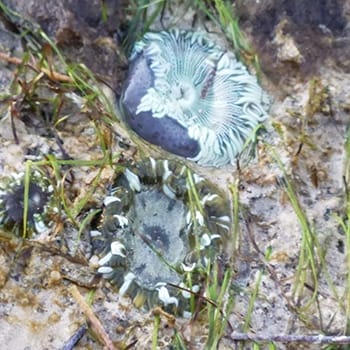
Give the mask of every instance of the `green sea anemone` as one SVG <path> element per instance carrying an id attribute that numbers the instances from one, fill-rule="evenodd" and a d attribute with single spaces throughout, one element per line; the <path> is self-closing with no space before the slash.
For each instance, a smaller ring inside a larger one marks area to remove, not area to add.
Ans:
<path id="1" fill-rule="evenodd" d="M 130 57 L 130 65 L 121 100 L 121 107 L 125 120 L 135 132 L 149 142 L 177 155 L 185 157 L 202 165 L 218 167 L 230 163 L 234 163 L 237 156 L 242 150 L 245 142 L 257 125 L 267 119 L 268 98 L 259 85 L 255 76 L 251 75 L 243 64 L 236 59 L 233 53 L 223 49 L 200 33 L 180 30 L 172 30 L 146 34 L 142 40 L 136 43 Z"/>
<path id="2" fill-rule="evenodd" d="M 119 293 L 130 295 L 137 306 L 149 308 L 155 305 L 160 305 L 170 312 L 190 312 L 189 300 L 197 293 L 210 264 L 221 257 L 223 243 L 229 234 L 231 222 L 229 205 L 227 200 L 218 189 L 199 176 L 191 173 L 187 167 L 178 163 L 165 160 L 155 160 L 151 158 L 125 170 L 117 179 L 111 194 L 106 197 L 102 220 L 100 226 L 91 232 L 96 254 L 100 257 L 98 272 L 111 281 L 119 288 Z"/>

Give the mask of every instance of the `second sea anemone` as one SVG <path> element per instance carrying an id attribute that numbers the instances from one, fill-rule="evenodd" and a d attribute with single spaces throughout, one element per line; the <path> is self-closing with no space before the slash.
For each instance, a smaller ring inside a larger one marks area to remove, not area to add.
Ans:
<path id="1" fill-rule="evenodd" d="M 149 308 L 159 304 L 169 312 L 180 313 L 190 312 L 190 297 L 194 299 L 212 263 L 220 259 L 224 243 L 229 234 L 231 222 L 228 202 L 221 192 L 203 178 L 193 173 L 182 164 L 165 160 L 155 160 L 151 158 L 127 169 L 117 178 L 114 188 L 104 201 L 105 206 L 100 226 L 91 232 L 96 254 L 100 257 L 98 272 L 111 281 L 119 288 L 119 293 L 131 296 L 136 306 Z"/>

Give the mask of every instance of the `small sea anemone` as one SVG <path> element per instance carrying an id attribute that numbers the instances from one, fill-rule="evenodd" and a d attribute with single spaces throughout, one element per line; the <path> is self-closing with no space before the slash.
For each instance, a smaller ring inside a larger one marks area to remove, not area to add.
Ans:
<path id="1" fill-rule="evenodd" d="M 25 188 L 24 181 L 24 174 L 22 173 L 16 175 L 12 178 L 2 182 L 0 188 L 0 225 L 9 230 L 20 234 L 23 227 L 24 213 L 25 209 L 24 204 Z M 47 228 L 44 222 L 47 211 L 47 206 L 50 200 L 52 190 L 48 180 L 43 177 L 41 173 L 37 172 L 33 172 L 30 177 L 28 187 L 27 226 L 30 235 L 32 233 L 40 233 Z"/>
<path id="2" fill-rule="evenodd" d="M 170 312 L 190 312 L 190 300 L 198 291 L 210 264 L 218 260 L 222 250 L 222 244 L 228 236 L 231 222 L 228 201 L 216 188 L 181 164 L 164 160 L 156 161 L 152 158 L 125 170 L 117 179 L 112 192 L 104 201 L 105 206 L 100 226 L 91 232 L 93 244 L 96 254 L 100 257 L 98 272 L 111 281 L 119 288 L 119 293 L 131 296 L 136 306 L 149 308 L 155 305 L 160 305 Z"/>
<path id="3" fill-rule="evenodd" d="M 146 34 L 142 40 L 136 43 L 130 57 L 130 65 L 121 100 L 121 108 L 125 120 L 135 132 L 149 142 L 159 146 L 165 150 L 207 166 L 220 166 L 230 163 L 234 163 L 237 156 L 242 150 L 244 144 L 258 124 L 267 119 L 268 98 L 259 85 L 256 78 L 248 72 L 245 66 L 236 59 L 233 53 L 222 49 L 199 33 L 180 30 L 172 30 Z"/>

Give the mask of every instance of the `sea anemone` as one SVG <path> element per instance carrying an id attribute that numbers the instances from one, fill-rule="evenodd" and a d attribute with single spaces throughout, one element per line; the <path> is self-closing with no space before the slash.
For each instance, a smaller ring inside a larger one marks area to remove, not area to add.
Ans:
<path id="1" fill-rule="evenodd" d="M 225 255 L 222 251 L 222 246 L 229 233 L 231 221 L 228 201 L 215 187 L 199 176 L 191 173 L 188 168 L 174 161 L 161 160 L 157 161 L 151 158 L 125 170 L 117 179 L 111 193 L 107 196 L 100 226 L 91 231 L 92 240 L 96 255 L 100 257 L 98 272 L 111 281 L 119 288 L 119 294 L 131 296 L 135 306 L 149 308 L 155 305 L 160 305 L 170 312 L 190 312 L 189 301 L 199 290 L 205 274 L 212 263 Z"/>
<path id="2" fill-rule="evenodd" d="M 242 150 L 245 142 L 259 123 L 267 119 L 268 98 L 259 85 L 255 76 L 249 74 L 245 66 L 235 58 L 234 54 L 221 48 L 200 33 L 180 30 L 173 30 L 154 33 L 147 33 L 142 40 L 136 43 L 131 54 L 129 70 L 121 99 L 121 109 L 125 120 L 135 132 L 149 142 L 177 155 L 185 157 L 202 165 L 218 167 L 230 163 L 234 163 L 237 156 Z"/>
<path id="3" fill-rule="evenodd" d="M 0 225 L 7 230 L 13 231 L 20 235 L 23 227 L 24 214 L 25 208 L 24 202 L 25 194 L 25 177 L 23 173 L 15 175 L 11 178 L 2 181 L 0 188 Z M 39 233 L 47 229 L 46 224 L 44 223 L 47 212 L 47 207 L 50 200 L 52 189 L 48 180 L 43 177 L 41 173 L 35 171 L 31 174 L 28 185 L 28 196 L 27 200 L 28 204 L 27 209 L 27 227 L 28 231 L 24 235 L 35 233 Z"/>

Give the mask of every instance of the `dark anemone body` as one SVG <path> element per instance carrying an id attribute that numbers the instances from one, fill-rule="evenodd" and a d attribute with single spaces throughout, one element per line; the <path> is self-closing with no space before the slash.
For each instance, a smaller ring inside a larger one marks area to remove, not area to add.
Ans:
<path id="1" fill-rule="evenodd" d="M 174 30 L 169 32 L 147 33 L 142 40 L 136 43 L 130 58 L 130 66 L 121 101 L 121 108 L 126 121 L 134 131 L 148 141 L 159 146 L 168 151 L 195 161 L 202 165 L 219 166 L 234 162 L 245 142 L 257 125 L 267 118 L 268 98 L 259 86 L 255 77 L 250 75 L 242 63 L 238 62 L 233 54 L 222 49 L 199 33 Z"/>
<path id="2" fill-rule="evenodd" d="M 19 224 L 23 222 L 24 202 L 24 185 L 18 185 L 13 189 L 9 192 L 3 195 L 4 208 L 8 221 Z M 33 224 L 35 214 L 39 214 L 44 211 L 44 208 L 47 203 L 48 199 L 48 195 L 39 185 L 32 183 L 29 184 L 28 199 L 28 220 Z"/>
<path id="3" fill-rule="evenodd" d="M 199 145 L 197 141 L 189 137 L 187 129 L 174 119 L 166 115 L 162 118 L 154 118 L 152 111 L 143 111 L 138 113 L 136 108 L 139 104 L 143 96 L 147 94 L 147 90 L 153 86 L 154 82 L 154 77 L 146 59 L 143 54 L 139 54 L 132 63 L 129 71 L 129 75 L 123 97 L 123 110 L 127 121 L 131 128 L 137 132 L 140 136 L 154 144 L 155 144 L 170 152 L 185 157 L 192 158 L 199 154 Z"/>
<path id="4" fill-rule="evenodd" d="M 25 193 L 24 176 L 20 175 L 15 178 L 8 180 L 8 183 L 2 183 L 0 197 L 0 224 L 5 228 L 11 231 L 14 231 L 22 235 L 22 232 L 25 208 Z M 38 233 L 47 228 L 44 222 L 47 212 L 47 208 L 49 204 L 51 196 L 51 192 L 49 188 L 49 184 L 48 180 L 43 178 L 41 174 L 34 173 L 31 177 L 28 185 L 27 212 L 27 229 L 30 231 L 24 234 Z"/>
<path id="5" fill-rule="evenodd" d="M 189 170 L 179 163 L 150 159 L 125 170 L 125 172 L 117 178 L 113 192 L 106 198 L 102 221 L 98 231 L 92 231 L 93 244 L 100 259 L 98 272 L 118 286 L 120 293 L 130 295 L 137 306 L 151 307 L 158 304 L 173 312 L 184 312 L 189 306 L 189 296 L 176 286 L 181 286 L 194 292 L 198 290 L 202 277 L 200 271 L 204 271 L 213 259 L 220 254 L 223 242 L 228 235 L 230 228 L 230 212 L 227 200 L 209 183 L 195 174 L 189 175 Z M 200 202 L 197 207 L 190 203 L 188 176 L 192 176 Z M 192 276 L 188 275 L 191 270 Z"/>

